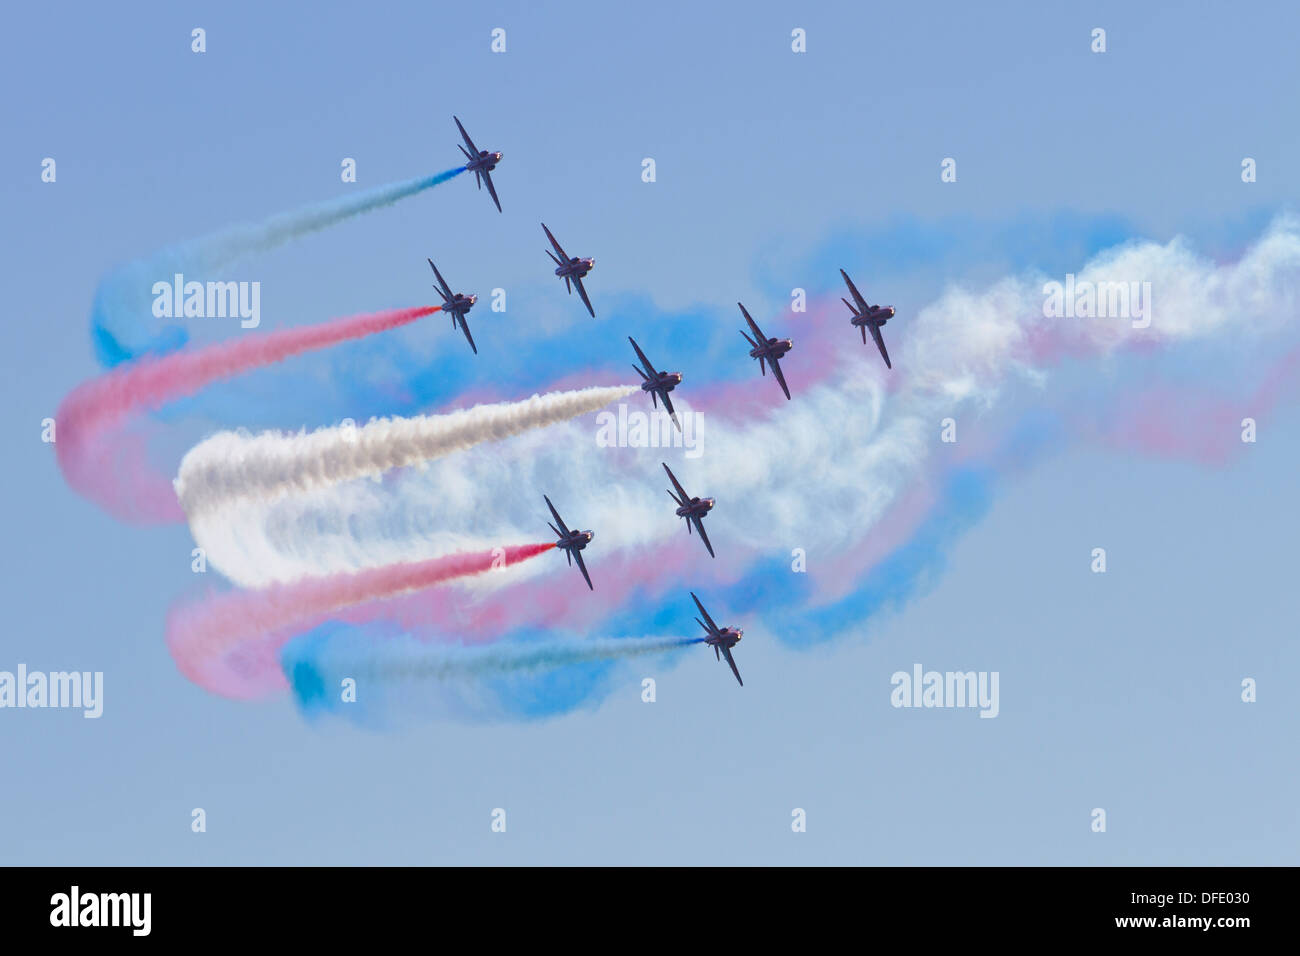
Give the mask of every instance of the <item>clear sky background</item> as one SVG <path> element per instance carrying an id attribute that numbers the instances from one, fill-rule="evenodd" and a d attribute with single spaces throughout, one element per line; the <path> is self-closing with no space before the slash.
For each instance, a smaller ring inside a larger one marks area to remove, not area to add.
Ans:
<path id="1" fill-rule="evenodd" d="M 168 243 L 354 189 L 339 182 L 339 160 L 354 156 L 364 187 L 456 166 L 454 111 L 482 147 L 502 149 L 500 216 L 465 178 L 269 255 L 257 264 L 265 329 L 428 300 L 427 254 L 461 287 L 511 289 L 509 319 L 484 315 L 474 332 L 482 350 L 507 351 L 524 324 L 572 320 L 544 254 L 543 218 L 571 252 L 598 258 L 590 285 L 602 322 L 623 331 L 603 302 L 641 295 L 662 311 L 696 310 L 730 326 L 737 298 L 764 312 L 786 307 L 792 285 L 833 291 L 836 265 L 859 269 L 903 317 L 949 285 L 1036 267 L 1062 274 L 1111 241 L 1186 235 L 1213 256 L 1232 256 L 1294 199 L 1300 140 L 1294 117 L 1300 13 L 1292 4 L 824 4 L 464 5 L 323 5 L 298 12 L 253 3 L 16 6 L 0 39 L 4 142 L 0 155 L 7 346 L 1 383 L 7 547 L 0 549 L 0 668 L 104 670 L 105 716 L 94 722 L 73 711 L 0 711 L 0 862 L 44 864 L 605 863 L 1206 864 L 1297 862 L 1297 597 L 1293 579 L 1300 416 L 1285 406 L 1261 425 L 1260 443 L 1220 470 L 1074 445 L 1006 485 L 921 597 L 865 623 L 859 637 L 803 653 L 748 638 L 739 650 L 743 691 L 701 649 L 661 676 L 657 704 L 641 704 L 636 681 L 595 709 L 529 725 L 422 724 L 385 735 L 303 719 L 287 696 L 247 705 L 211 697 L 178 674 L 161 640 L 167 607 L 195 588 L 187 529 L 123 526 L 65 488 L 39 426 L 70 388 L 98 371 L 87 330 L 91 295 L 106 270 Z M 889 674 L 912 666 L 1001 672 L 1001 715 L 891 709 Z M 382 396 L 346 396 L 317 408 L 269 405 L 256 378 L 230 388 L 233 424 L 316 425 L 382 409 Z M 434 360 L 465 358 L 439 321 L 401 334 L 433 340 Z M 1089 550 L 1107 547 L 1110 572 L 1090 574 Z M 957 158 L 958 183 L 940 184 L 939 161 Z M 489 832 L 492 808 L 508 809 L 509 833 Z M 1241 157 L 1258 160 L 1259 182 L 1240 182 Z M 1259 702 L 1239 701 L 1242 678 L 1259 680 Z M 508 53 L 490 53 L 491 28 L 507 29 Z M 1090 832 L 1091 808 L 1107 808 L 1108 833 Z M 1107 29 L 1109 52 L 1090 53 L 1090 31 Z M 194 26 L 207 29 L 208 53 L 189 52 Z M 208 833 L 190 832 L 191 808 L 207 810 Z M 808 53 L 790 53 L 792 28 L 807 30 Z M 39 181 L 45 156 L 58 160 L 58 183 Z M 808 811 L 808 833 L 790 832 L 792 808 Z M 644 156 L 657 159 L 658 183 L 640 182 Z M 181 421 L 194 438 L 214 423 Z"/>

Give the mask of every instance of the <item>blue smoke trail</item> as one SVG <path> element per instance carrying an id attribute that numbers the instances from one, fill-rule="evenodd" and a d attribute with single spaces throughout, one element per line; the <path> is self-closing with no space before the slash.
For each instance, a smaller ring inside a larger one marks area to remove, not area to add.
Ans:
<path id="1" fill-rule="evenodd" d="M 358 194 L 323 201 L 258 222 L 232 227 L 208 236 L 171 245 L 144 259 L 131 262 L 110 272 L 97 287 L 92 308 L 91 329 L 97 360 L 107 368 L 147 355 L 165 354 L 183 346 L 189 338 L 182 327 L 173 324 L 153 331 L 153 283 L 170 282 L 176 273 L 189 273 L 188 280 L 212 273 L 245 256 L 259 254 L 311 233 L 323 230 L 357 215 L 383 208 L 449 180 L 463 172 L 464 166 L 439 173 L 379 187 Z"/>
<path id="2" fill-rule="evenodd" d="M 703 638 L 621 638 L 558 640 L 552 636 L 475 646 L 432 644 L 401 633 L 395 626 L 380 621 L 360 628 L 330 622 L 286 644 L 281 651 L 281 664 L 302 712 L 311 718 L 333 713 L 364 725 L 383 726 L 403 717 L 442 717 L 474 722 L 505 719 L 532 720 L 560 714 L 602 701 L 625 664 L 639 657 L 668 655 L 675 650 L 703 642 Z M 356 702 L 342 700 L 342 681 L 347 677 L 356 680 Z"/>

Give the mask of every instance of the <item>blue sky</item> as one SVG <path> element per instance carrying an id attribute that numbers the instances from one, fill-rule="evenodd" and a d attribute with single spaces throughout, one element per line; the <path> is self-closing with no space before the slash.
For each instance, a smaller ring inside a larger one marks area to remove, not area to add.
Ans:
<path id="1" fill-rule="evenodd" d="M 169 243 L 341 193 L 339 159 L 356 157 L 362 187 L 437 171 L 456 161 L 454 111 L 482 146 L 502 149 L 501 215 L 464 179 L 258 259 L 243 276 L 262 280 L 264 325 L 275 327 L 429 299 L 426 255 L 466 289 L 510 288 L 506 318 L 483 317 L 474 332 L 485 353 L 555 338 L 572 311 L 549 274 L 540 220 L 573 252 L 598 258 L 590 286 L 603 333 L 655 315 L 682 315 L 734 338 L 734 301 L 772 312 L 795 285 L 832 289 L 836 264 L 856 265 L 903 315 L 954 282 L 981 282 L 1029 266 L 1060 273 L 1117 240 L 1187 234 L 1213 255 L 1233 255 L 1279 210 L 1293 206 L 1300 134 L 1287 119 L 1300 68 L 1291 49 L 1299 14 L 1287 5 L 1098 4 L 1080 12 L 1025 3 L 994 11 L 961 5 L 749 4 L 714 10 L 674 2 L 618 11 L 545 5 L 324 7 L 308 16 L 240 3 L 63 12 L 15 9 L 0 48 L 5 85 L 30 92 L 5 102 L 0 176 L 11 321 L 3 390 L 10 531 L 0 581 L 8 609 L 0 666 L 105 671 L 105 717 L 90 722 L 74 712 L 0 711 L 1 816 L 24 823 L 0 851 L 9 863 L 1295 863 L 1297 781 L 1288 755 L 1298 724 L 1289 698 L 1300 671 L 1290 628 L 1299 608 L 1289 576 L 1300 418 L 1283 408 L 1249 452 L 1225 469 L 1145 460 L 1087 445 L 1066 448 L 991 493 L 979 520 L 954 538 L 939 574 L 907 604 L 864 621 L 860 636 L 802 652 L 747 638 L 742 692 L 699 650 L 660 675 L 658 703 L 643 705 L 635 682 L 597 708 L 533 725 L 424 723 L 388 735 L 302 719 L 288 698 L 242 705 L 209 696 L 180 677 L 161 642 L 166 608 L 195 589 L 187 529 L 124 527 L 65 489 L 38 426 L 71 387 L 98 371 L 88 329 L 93 291 L 108 270 Z M 283 369 L 289 381 L 337 383 L 293 396 L 267 372 L 213 391 L 202 414 L 169 413 L 179 448 L 217 425 L 301 426 L 402 409 L 367 371 L 392 357 L 366 342 Z M 888 676 L 914 664 L 1001 672 L 1001 715 L 892 709 Z M 424 399 L 444 400 L 464 385 L 535 383 L 507 361 L 464 372 L 462 348 L 439 321 L 396 333 L 401 353 L 436 370 Z M 1105 577 L 1087 573 L 1087 553 L 1101 541 L 1112 557 Z M 491 808 L 508 809 L 509 833 L 489 832 Z M 1109 52 L 1089 53 L 1089 31 L 1107 28 Z M 1109 832 L 1091 833 L 1088 812 L 1107 807 Z M 1258 159 L 1259 182 L 1240 182 L 1241 157 Z M 958 159 L 958 183 L 938 182 L 944 156 Z M 1259 703 L 1238 700 L 1245 676 L 1259 679 Z M 207 29 L 208 53 L 189 52 L 191 27 Z M 489 52 L 489 30 L 507 29 L 508 53 Z M 808 810 L 808 833 L 790 833 L 791 808 Z M 794 26 L 808 30 L 808 54 L 789 52 Z M 58 160 L 58 183 L 39 182 L 44 156 Z M 190 833 L 191 808 L 207 810 L 208 833 Z M 656 158 L 658 182 L 640 182 L 642 157 Z"/>

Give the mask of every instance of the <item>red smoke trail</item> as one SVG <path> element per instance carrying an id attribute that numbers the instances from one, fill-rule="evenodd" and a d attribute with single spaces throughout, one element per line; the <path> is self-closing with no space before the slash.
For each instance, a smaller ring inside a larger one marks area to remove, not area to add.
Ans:
<path id="1" fill-rule="evenodd" d="M 170 477 L 151 472 L 144 460 L 142 437 L 127 433 L 124 427 L 134 414 L 195 393 L 213 382 L 302 353 L 396 328 L 441 310 L 437 306 L 424 306 L 342 318 L 317 325 L 246 337 L 191 351 L 182 351 L 112 371 L 80 385 L 63 400 L 56 414 L 56 455 L 67 484 L 120 519 L 148 523 L 183 521 L 185 516 L 176 499 Z"/>
<path id="2" fill-rule="evenodd" d="M 215 596 L 197 604 L 174 607 L 168 615 L 166 641 L 179 669 L 193 682 L 223 696 L 246 699 L 287 687 L 277 657 L 280 648 L 289 638 L 317 626 L 342 609 L 430 587 L 448 581 L 518 564 L 556 547 L 551 543 L 504 547 L 487 552 L 454 554 L 424 561 L 395 564 L 362 571 L 306 579 L 257 591 L 234 592 Z"/>

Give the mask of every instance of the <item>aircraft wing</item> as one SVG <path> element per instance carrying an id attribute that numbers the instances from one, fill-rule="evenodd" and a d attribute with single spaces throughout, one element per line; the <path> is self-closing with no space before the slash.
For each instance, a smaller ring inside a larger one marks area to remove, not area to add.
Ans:
<path id="1" fill-rule="evenodd" d="M 457 117 L 454 116 L 453 118 L 472 155 L 476 158 L 479 152 Z"/>
<path id="2" fill-rule="evenodd" d="M 681 429 L 680 423 L 677 423 L 675 412 L 668 391 L 665 390 L 659 393 L 664 405 L 666 411 L 678 426 L 679 430 Z"/>
<path id="3" fill-rule="evenodd" d="M 784 392 L 786 398 L 790 401 L 791 397 L 789 389 L 783 374 L 779 365 L 779 361 L 775 355 L 771 355 L 769 360 L 774 372 L 774 374 Z"/>
<path id="4" fill-rule="evenodd" d="M 572 281 L 576 286 L 581 299 L 592 317 L 596 317 L 594 311 L 584 287 L 581 278 L 575 276 Z"/>
<path id="5" fill-rule="evenodd" d="M 548 228 L 542 223 L 542 227 L 546 233 L 547 237 L 558 254 L 561 260 L 567 261 L 569 258 Z"/>
<path id="6" fill-rule="evenodd" d="M 767 338 L 762 332 L 742 304 L 737 303 L 746 321 L 756 338 L 756 346 L 767 342 Z"/>
<path id="7" fill-rule="evenodd" d="M 485 168 L 480 171 L 487 188 L 499 212 L 503 211 L 490 176 L 490 172 Z"/>
<path id="8" fill-rule="evenodd" d="M 449 301 L 454 297 L 447 283 L 436 268 L 431 259 L 427 259 L 438 282 L 440 288 L 440 292 L 445 300 Z"/>
<path id="9" fill-rule="evenodd" d="M 682 504 L 689 502 L 689 497 L 671 471 L 665 463 L 660 463 L 662 464 L 679 496 Z"/>
<path id="10" fill-rule="evenodd" d="M 566 535 L 570 532 L 554 507 L 548 496 L 544 495 L 544 498 L 562 533 Z"/>
<path id="11" fill-rule="evenodd" d="M 694 524 L 711 557 L 716 557 L 710 542 L 704 529 L 702 519 L 697 516 L 693 516 L 691 520 Z"/>
<path id="12" fill-rule="evenodd" d="M 863 297 L 845 271 L 840 269 L 841 274 L 850 292 L 857 303 L 858 307 L 856 311 L 860 313 L 870 312 L 870 308 Z"/>
<path id="13" fill-rule="evenodd" d="M 740 676 L 736 665 L 732 656 L 730 648 L 726 647 L 722 647 L 722 652 L 736 677 L 739 684 L 743 687 L 743 681 Z"/>
<path id="14" fill-rule="evenodd" d="M 595 590 L 593 586 L 583 559 L 581 551 L 573 551 L 572 553 L 582 574 L 588 585 L 590 590 Z"/>
<path id="15" fill-rule="evenodd" d="M 459 316 L 459 323 L 474 353 L 477 354 L 477 349 L 469 329 L 467 321 L 464 315 Z"/>
<path id="16" fill-rule="evenodd" d="M 693 591 L 691 595 L 705 620 L 710 628 L 715 632 L 720 630 L 703 606 Z"/>
<path id="17" fill-rule="evenodd" d="M 651 378 L 657 377 L 659 373 L 655 369 L 634 340 L 629 335 L 629 341 L 632 345 L 638 357 L 649 374 Z M 665 402 L 667 400 L 665 395 Z"/>
<path id="18" fill-rule="evenodd" d="M 872 323 L 867 323 L 870 327 L 871 334 L 888 368 L 892 367 L 881 333 L 878 326 Z"/>

